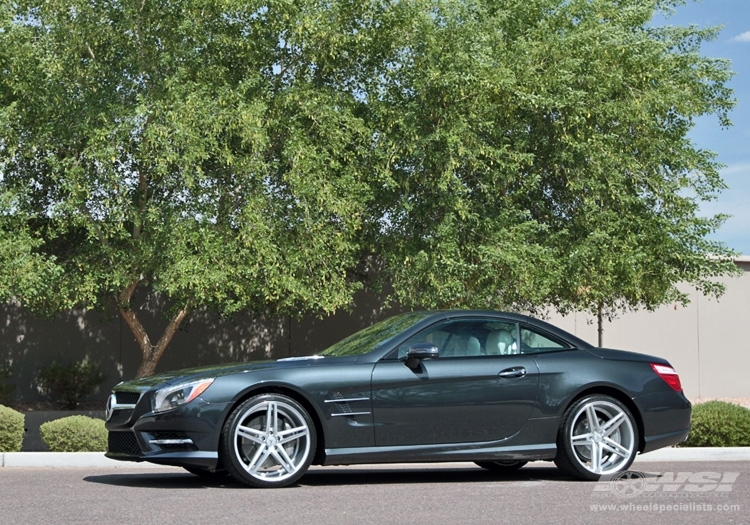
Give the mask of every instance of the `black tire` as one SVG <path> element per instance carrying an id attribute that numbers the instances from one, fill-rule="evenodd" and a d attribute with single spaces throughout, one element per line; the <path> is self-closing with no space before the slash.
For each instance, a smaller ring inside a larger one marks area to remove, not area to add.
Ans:
<path id="1" fill-rule="evenodd" d="M 278 394 L 262 394 L 249 399 L 237 407 L 231 414 L 224 426 L 221 442 L 223 463 L 228 472 L 239 481 L 250 486 L 265 488 L 284 487 L 295 483 L 308 469 L 315 454 L 316 444 L 316 436 L 314 423 L 305 409 L 292 398 Z"/>
<path id="2" fill-rule="evenodd" d="M 528 463 L 527 461 L 505 460 L 499 460 L 497 461 L 478 461 L 474 463 L 482 468 L 496 473 L 507 474 L 514 472 L 521 468 Z"/>
<path id="3" fill-rule="evenodd" d="M 221 468 L 213 472 L 207 469 L 198 467 L 190 467 L 184 466 L 183 468 L 188 472 L 199 477 L 206 480 L 215 481 L 219 481 L 227 479 L 230 476 L 226 469 Z"/>
<path id="4" fill-rule="evenodd" d="M 555 464 L 568 475 L 585 480 L 598 481 L 604 476 L 612 476 L 629 468 L 638 452 L 639 436 L 637 423 L 629 409 L 617 399 L 603 395 L 592 395 L 577 400 L 564 413 L 558 434 Z"/>

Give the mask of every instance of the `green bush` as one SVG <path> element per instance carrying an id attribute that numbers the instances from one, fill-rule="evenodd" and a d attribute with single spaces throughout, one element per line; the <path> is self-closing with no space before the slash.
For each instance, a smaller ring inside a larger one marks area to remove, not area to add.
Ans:
<path id="1" fill-rule="evenodd" d="M 42 440 L 51 452 L 106 452 L 108 434 L 103 420 L 80 415 L 74 415 L 45 423 L 40 426 L 40 433 Z"/>
<path id="2" fill-rule="evenodd" d="M 750 446 L 750 409 L 723 401 L 710 401 L 693 406 L 692 425 L 688 439 L 679 446 L 685 447 L 737 447 Z"/>
<path id="3" fill-rule="evenodd" d="M 37 377 L 37 381 L 42 390 L 49 396 L 60 402 L 67 408 L 72 410 L 76 408 L 82 398 L 94 391 L 97 386 L 103 382 L 105 376 L 100 371 L 98 367 L 92 363 L 85 360 L 64 366 L 53 361 L 50 365 L 44 368 Z"/>
<path id="4" fill-rule="evenodd" d="M 24 433 L 24 428 L 25 416 L 21 413 L 0 404 L 0 452 L 20 452 L 21 450 Z"/>

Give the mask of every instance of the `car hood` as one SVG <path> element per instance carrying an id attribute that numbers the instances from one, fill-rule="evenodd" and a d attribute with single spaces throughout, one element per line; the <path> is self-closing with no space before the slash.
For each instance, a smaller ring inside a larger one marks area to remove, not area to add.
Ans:
<path id="1" fill-rule="evenodd" d="M 293 368 L 319 365 L 325 362 L 338 361 L 342 359 L 337 357 L 331 358 L 325 358 L 321 356 L 307 356 L 303 357 L 285 358 L 276 360 L 223 364 L 184 369 L 157 374 L 147 377 L 122 382 L 114 388 L 120 390 L 126 390 L 130 389 L 141 391 L 165 384 L 175 384 L 179 382 L 196 380 L 211 377 L 281 368 Z"/>

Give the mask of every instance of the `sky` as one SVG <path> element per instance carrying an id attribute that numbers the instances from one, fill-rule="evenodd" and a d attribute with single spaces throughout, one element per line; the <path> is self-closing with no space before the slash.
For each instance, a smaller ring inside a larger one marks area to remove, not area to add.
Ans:
<path id="1" fill-rule="evenodd" d="M 702 27 L 723 26 L 717 39 L 702 45 L 703 56 L 730 59 L 735 75 L 728 85 L 734 90 L 737 104 L 729 116 L 734 126 L 725 129 L 720 127 L 718 120 L 715 116 L 699 119 L 689 135 L 697 147 L 714 151 L 718 154 L 718 161 L 726 166 L 720 172 L 729 189 L 723 191 L 718 199 L 701 205 L 701 214 L 710 215 L 724 213 L 732 215 L 710 238 L 725 242 L 731 249 L 750 257 L 750 0 L 688 0 L 685 4 L 676 8 L 675 12 L 666 19 L 659 17 L 654 20 L 654 25 L 695 25 Z"/>

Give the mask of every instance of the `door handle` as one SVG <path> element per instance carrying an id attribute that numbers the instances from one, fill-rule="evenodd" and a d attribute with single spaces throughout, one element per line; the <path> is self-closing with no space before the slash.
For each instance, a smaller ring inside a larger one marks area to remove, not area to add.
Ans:
<path id="1" fill-rule="evenodd" d="M 512 367 L 499 372 L 498 376 L 504 378 L 517 378 L 524 377 L 528 371 L 523 367 Z"/>

